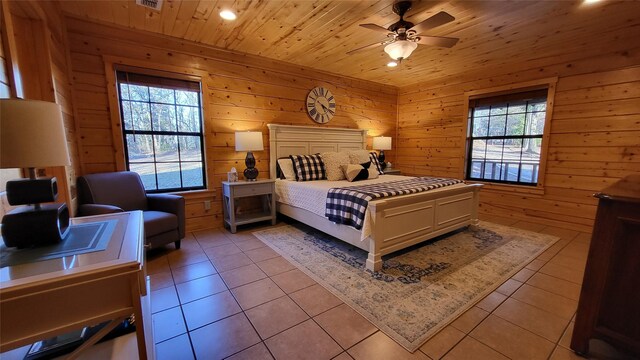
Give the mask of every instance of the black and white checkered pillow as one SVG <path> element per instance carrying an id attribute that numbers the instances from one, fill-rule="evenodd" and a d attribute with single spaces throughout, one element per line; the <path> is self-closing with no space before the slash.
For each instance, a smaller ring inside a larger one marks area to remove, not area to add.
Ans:
<path id="1" fill-rule="evenodd" d="M 369 155 L 372 165 L 374 165 L 376 169 L 380 175 L 384 174 L 381 165 L 378 160 L 378 156 L 376 152 L 370 152 Z"/>
<path id="2" fill-rule="evenodd" d="M 326 173 L 323 161 L 320 155 L 316 154 L 317 155 L 290 155 L 293 165 L 296 177 L 296 181 L 303 181 L 322 180 L 326 179 Z"/>

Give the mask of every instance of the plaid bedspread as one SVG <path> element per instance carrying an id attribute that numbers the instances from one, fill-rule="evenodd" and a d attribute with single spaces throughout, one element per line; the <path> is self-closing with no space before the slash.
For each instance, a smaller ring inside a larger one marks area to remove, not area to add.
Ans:
<path id="1" fill-rule="evenodd" d="M 389 182 L 366 185 L 359 185 L 347 187 L 329 189 L 326 201 L 326 209 L 325 216 L 331 221 L 341 224 L 349 225 L 359 230 L 363 227 L 365 214 L 369 201 L 392 196 L 403 195 L 417 193 L 456 184 L 464 182 L 462 180 L 446 178 L 420 177 Z"/>

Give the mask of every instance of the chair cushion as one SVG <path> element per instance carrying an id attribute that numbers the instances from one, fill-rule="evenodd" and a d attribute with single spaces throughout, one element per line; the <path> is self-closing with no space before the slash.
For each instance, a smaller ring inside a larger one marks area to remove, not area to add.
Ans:
<path id="1" fill-rule="evenodd" d="M 153 236 L 169 231 L 178 229 L 178 218 L 176 215 L 169 213 L 157 211 L 144 211 L 143 213 L 145 233 L 146 239 Z"/>

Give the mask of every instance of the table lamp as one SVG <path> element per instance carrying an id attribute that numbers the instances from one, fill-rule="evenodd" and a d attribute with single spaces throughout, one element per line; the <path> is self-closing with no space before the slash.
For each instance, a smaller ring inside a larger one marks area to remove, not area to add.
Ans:
<path id="1" fill-rule="evenodd" d="M 252 151 L 261 151 L 264 149 L 263 144 L 262 132 L 256 132 L 248 131 L 244 132 L 235 132 L 235 151 L 247 151 L 245 162 L 247 168 L 244 171 L 244 175 L 247 181 L 255 181 L 258 176 L 259 171 L 255 167 L 255 158 Z"/>
<path id="2" fill-rule="evenodd" d="M 392 141 L 391 137 L 380 136 L 373 138 L 373 149 L 381 151 L 379 153 L 378 160 L 381 166 L 383 171 L 386 167 L 385 157 L 384 150 L 392 150 Z"/>
<path id="3" fill-rule="evenodd" d="M 69 230 L 69 211 L 65 203 L 40 204 L 57 200 L 58 191 L 56 178 L 36 178 L 36 168 L 70 165 L 64 126 L 60 106 L 54 103 L 32 100 L 0 99 L 0 168 L 28 168 L 30 178 L 8 181 L 6 185 L 7 199 L 10 205 L 28 205 L 18 207 L 7 213 L 2 220 L 2 230 L 3 240 L 6 246 L 22 248 L 59 243 Z"/>

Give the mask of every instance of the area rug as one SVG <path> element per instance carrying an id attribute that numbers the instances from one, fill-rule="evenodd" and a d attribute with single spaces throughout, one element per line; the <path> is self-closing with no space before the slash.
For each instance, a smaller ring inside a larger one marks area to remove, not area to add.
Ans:
<path id="1" fill-rule="evenodd" d="M 374 324 L 381 330 L 409 351 L 413 352 L 432 336 L 524 267 L 529 262 L 558 240 L 554 237 L 486 222 L 457 231 L 390 255 L 383 258 L 383 269 L 377 273 L 365 270 L 366 252 L 298 222 L 292 224 L 255 232 L 256 236 Z"/>

